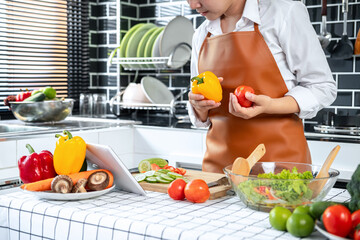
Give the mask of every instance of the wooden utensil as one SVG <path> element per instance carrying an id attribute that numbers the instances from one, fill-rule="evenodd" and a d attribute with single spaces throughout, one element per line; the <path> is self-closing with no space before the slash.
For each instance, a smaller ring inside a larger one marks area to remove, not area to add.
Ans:
<path id="1" fill-rule="evenodd" d="M 355 43 L 354 52 L 355 55 L 360 55 L 360 29 L 359 29 Z"/>
<path id="2" fill-rule="evenodd" d="M 339 144 L 332 149 L 317 175 L 316 175 L 315 179 L 324 178 L 329 177 L 329 171 L 330 167 L 338 153 L 340 149 L 340 148 Z M 316 180 L 312 182 L 310 182 L 309 187 L 313 192 L 313 193 L 312 197 L 315 198 L 320 193 L 327 181 L 325 180 Z"/>
<path id="3" fill-rule="evenodd" d="M 234 162 L 232 168 L 232 173 L 241 175 L 246 176 L 248 176 L 252 167 L 256 164 L 255 163 L 261 159 L 265 153 L 266 152 L 264 144 L 259 144 L 255 149 L 249 156 L 247 159 L 246 159 L 242 157 L 238 157 Z"/>

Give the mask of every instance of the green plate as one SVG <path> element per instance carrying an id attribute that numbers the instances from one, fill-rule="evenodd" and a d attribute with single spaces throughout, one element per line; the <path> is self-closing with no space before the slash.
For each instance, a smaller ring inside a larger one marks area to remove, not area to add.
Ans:
<path id="1" fill-rule="evenodd" d="M 133 33 L 138 29 L 144 25 L 145 25 L 144 23 L 140 23 L 133 26 L 133 27 L 129 29 L 127 33 L 126 33 L 121 41 L 120 46 L 120 57 L 126 57 L 126 49 L 129 41 Z M 129 67 L 128 65 L 124 65 L 123 63 L 123 67 Z"/>
<path id="2" fill-rule="evenodd" d="M 132 57 L 136 57 L 137 55 L 137 50 L 140 42 L 145 33 L 149 30 L 156 27 L 156 25 L 151 23 L 147 23 L 138 28 L 131 36 L 126 47 L 125 56 L 127 58 Z M 135 68 L 139 66 L 134 64 L 132 66 L 130 63 L 130 67 L 133 68 Z"/>
<path id="3" fill-rule="evenodd" d="M 155 32 L 158 28 L 156 27 L 154 28 L 152 28 L 146 32 L 143 36 L 140 41 L 137 49 L 137 53 L 136 56 L 139 57 L 145 57 L 145 48 L 147 43 L 153 32 Z"/>
<path id="4" fill-rule="evenodd" d="M 145 57 L 156 57 L 154 56 L 153 55 L 153 46 L 158 37 L 162 32 L 164 29 L 164 27 L 161 27 L 156 30 L 156 32 L 155 30 L 149 38 L 145 47 L 144 54 Z M 150 68 L 154 68 L 156 67 L 152 64 L 147 64 L 147 67 Z"/>

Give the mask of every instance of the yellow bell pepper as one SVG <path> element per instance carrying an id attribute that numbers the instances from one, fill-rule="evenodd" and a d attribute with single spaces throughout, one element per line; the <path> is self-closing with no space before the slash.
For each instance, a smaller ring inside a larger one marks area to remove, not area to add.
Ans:
<path id="1" fill-rule="evenodd" d="M 213 100 L 216 102 L 220 102 L 222 99 L 222 88 L 219 80 L 215 74 L 209 71 L 205 71 L 207 72 L 202 73 L 197 76 L 192 78 L 191 81 L 192 81 L 191 88 L 192 92 L 196 94 L 202 94 L 206 99 Z"/>
<path id="2" fill-rule="evenodd" d="M 55 135 L 58 139 L 54 153 L 53 157 L 54 165 L 55 170 L 57 174 L 62 175 L 68 175 L 74 173 L 78 173 L 80 170 L 84 162 L 86 153 L 86 143 L 81 137 L 77 136 L 73 137 L 69 131 L 65 130 L 62 132 L 67 136 L 62 136 L 59 134 Z"/>

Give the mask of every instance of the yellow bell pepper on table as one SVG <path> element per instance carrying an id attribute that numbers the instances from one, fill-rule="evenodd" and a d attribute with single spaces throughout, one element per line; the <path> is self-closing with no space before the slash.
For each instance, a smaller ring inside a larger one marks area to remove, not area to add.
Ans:
<path id="1" fill-rule="evenodd" d="M 56 148 L 55 149 L 53 158 L 54 162 L 54 167 L 57 174 L 62 175 L 68 175 L 74 173 L 78 173 L 80 170 L 84 162 L 86 153 L 86 143 L 81 137 L 77 136 L 73 137 L 69 131 L 65 130 L 63 132 L 64 136 L 56 133 L 55 137 L 59 138 L 56 144 Z"/>
<path id="2" fill-rule="evenodd" d="M 213 100 L 216 102 L 220 102 L 222 99 L 222 88 L 219 80 L 215 74 L 209 71 L 206 71 L 191 79 L 192 82 L 191 87 L 192 92 L 196 94 L 202 94 L 206 99 Z"/>

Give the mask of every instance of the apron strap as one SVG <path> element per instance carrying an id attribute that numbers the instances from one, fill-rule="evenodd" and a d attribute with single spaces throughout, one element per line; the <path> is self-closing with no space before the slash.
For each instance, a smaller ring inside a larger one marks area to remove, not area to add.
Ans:
<path id="1" fill-rule="evenodd" d="M 254 28 L 255 32 L 256 32 L 260 33 L 259 29 L 258 24 L 254 22 Z"/>

